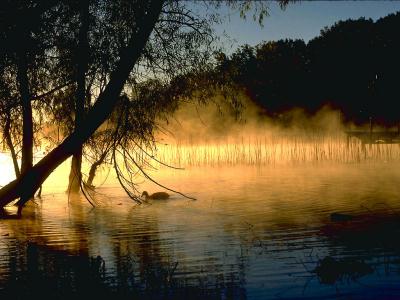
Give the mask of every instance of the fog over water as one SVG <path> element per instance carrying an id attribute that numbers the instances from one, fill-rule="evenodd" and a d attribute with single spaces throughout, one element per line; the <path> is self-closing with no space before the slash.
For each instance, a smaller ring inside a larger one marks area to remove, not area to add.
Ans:
<path id="1" fill-rule="evenodd" d="M 239 123 L 212 108 L 192 106 L 184 109 L 189 118 L 169 122 L 164 128 L 173 133 L 168 139 L 163 135 L 157 136 L 158 159 L 183 169 L 177 170 L 152 162 L 154 169 L 147 168 L 148 174 L 162 185 L 198 199 L 194 201 L 172 192 L 169 200 L 150 200 L 139 206 L 132 201 L 119 186 L 113 171 L 103 168 L 95 179 L 95 192 L 88 191 L 95 208 L 82 196 L 68 195 L 66 180 L 70 163 L 66 162 L 51 175 L 44 185 L 42 198 L 29 203 L 24 210 L 22 219 L 5 219 L 0 224 L 0 296 L 38 294 L 45 287 L 52 296 L 73 294 L 89 296 L 87 286 L 95 290 L 92 294 L 149 297 L 155 299 L 184 299 L 188 297 L 215 299 L 335 298 L 368 299 L 398 296 L 400 245 L 396 240 L 400 230 L 399 204 L 400 156 L 399 145 L 363 145 L 353 138 L 348 145 L 344 131 L 346 126 L 340 122 L 340 114 L 326 107 L 312 117 L 298 110 L 288 112 L 290 123 L 286 126 L 275 124 L 253 107 L 248 109 Z M 137 177 L 139 191 L 146 190 L 150 193 L 166 190 L 147 180 Z M 10 173 L 3 172 L 1 185 L 12 177 L 12 168 L 8 156 L 2 155 L 2 166 L 9 164 Z M 343 221 L 333 218 L 338 213 L 351 219 Z M 14 208 L 10 206 L 5 209 L 13 213 Z"/>
<path id="2" fill-rule="evenodd" d="M 0 124 L 1 132 L 0 171 L 0 299 L 149 299 L 153 300 L 342 299 L 400 299 L 400 126 L 395 99 L 399 99 L 398 79 L 400 42 L 400 12 L 388 14 L 400 5 L 327 1 L 313 4 L 288 1 L 34 1 L 9 1 L 1 6 L 0 53 Z M 272 41 L 269 29 L 295 38 Z M 236 26 L 241 26 L 231 37 L 226 36 Z M 222 31 L 231 22 L 230 30 Z"/>

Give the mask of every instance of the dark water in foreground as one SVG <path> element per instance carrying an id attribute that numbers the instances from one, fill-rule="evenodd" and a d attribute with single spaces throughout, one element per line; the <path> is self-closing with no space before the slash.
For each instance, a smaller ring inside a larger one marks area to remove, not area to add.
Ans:
<path id="1" fill-rule="evenodd" d="M 136 206 L 118 188 L 111 185 L 99 188 L 94 210 L 84 199 L 69 198 L 63 193 L 47 195 L 25 209 L 22 220 L 0 220 L 0 297 L 29 298 L 38 296 L 69 297 L 98 297 L 163 299 L 400 299 L 400 293 L 400 170 L 397 165 L 343 165 L 331 167 L 223 168 L 198 169 L 181 172 L 163 172 L 158 177 L 162 182 L 196 197 L 198 201 L 189 201 L 178 195 L 167 201 L 152 202 L 148 205 Z M 333 221 L 329 215 L 335 211 L 355 216 L 349 221 Z M 154 192 L 155 188 L 145 184 L 144 188 Z"/>

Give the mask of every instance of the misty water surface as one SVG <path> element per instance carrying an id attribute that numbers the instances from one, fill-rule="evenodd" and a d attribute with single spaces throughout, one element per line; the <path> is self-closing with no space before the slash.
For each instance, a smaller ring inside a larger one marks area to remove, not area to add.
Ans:
<path id="1" fill-rule="evenodd" d="M 113 181 L 98 188 L 94 208 L 83 198 L 69 197 L 50 181 L 43 191 L 53 191 L 25 208 L 22 220 L 0 220 L 0 295 L 26 298 L 35 295 L 67 296 L 73 294 L 80 296 L 104 296 L 115 294 L 122 298 L 136 296 L 154 299 L 278 299 L 304 298 L 365 299 L 400 297 L 400 245 L 398 238 L 400 227 L 400 186 L 400 172 L 397 164 L 361 164 L 319 165 L 275 167 L 232 167 L 198 168 L 181 171 L 163 170 L 157 173 L 157 180 L 198 199 L 194 202 L 176 194 L 168 201 L 151 201 L 146 205 L 136 206 Z M 329 215 L 336 212 L 354 215 L 354 220 L 333 222 Z M 146 182 L 141 187 L 151 192 L 161 190 Z"/>

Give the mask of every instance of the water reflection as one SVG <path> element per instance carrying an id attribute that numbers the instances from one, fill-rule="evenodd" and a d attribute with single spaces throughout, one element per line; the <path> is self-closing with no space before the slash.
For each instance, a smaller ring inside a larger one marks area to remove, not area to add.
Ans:
<path id="1" fill-rule="evenodd" d="M 78 296 L 86 297 L 115 295 L 121 298 L 144 297 L 151 299 L 208 299 L 335 298 L 358 299 L 400 296 L 397 286 L 400 278 L 400 244 L 396 238 L 400 232 L 399 188 L 400 170 L 381 165 L 342 165 L 333 167 L 251 168 L 226 168 L 180 172 L 164 171 L 158 179 L 196 197 L 198 201 L 192 201 L 176 196 L 167 201 L 154 201 L 147 205 L 137 206 L 112 184 L 100 188 L 95 200 L 97 205 L 94 210 L 83 197 L 67 197 L 64 193 L 47 195 L 28 206 L 20 220 L 6 219 L 0 221 L 0 295 L 24 298 L 43 294 L 44 289 L 53 296 L 61 297 Z M 353 218 L 331 218 L 335 215 L 351 215 Z M 143 189 L 152 190 L 152 186 L 148 183 Z"/>

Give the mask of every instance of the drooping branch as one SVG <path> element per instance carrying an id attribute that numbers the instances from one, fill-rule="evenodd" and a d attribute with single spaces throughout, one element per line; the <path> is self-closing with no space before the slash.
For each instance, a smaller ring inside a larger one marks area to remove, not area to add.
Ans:
<path id="1" fill-rule="evenodd" d="M 60 0 L 45 0 L 47 1 L 42 1 L 35 6 L 28 9 L 16 9 L 19 2 L 15 1 L 8 1 L 8 3 L 2 3 L 2 9 L 1 22 L 2 30 L 10 30 L 9 34 L 2 36 L 0 42 L 2 46 L 0 49 L 0 55 L 3 52 L 13 52 L 15 48 L 19 48 L 22 42 L 26 42 L 21 39 L 20 33 L 23 32 L 33 31 L 40 26 L 41 19 L 40 16 L 47 11 L 51 9 L 61 2 Z M 16 20 L 17 22 L 17 26 L 15 26 Z"/>
<path id="2" fill-rule="evenodd" d="M 86 185 L 91 186 L 93 186 L 93 181 L 95 177 L 97 169 L 97 168 L 103 164 L 105 160 L 108 155 L 109 150 L 110 152 L 111 147 L 105 150 L 99 158 L 99 159 L 92 164 L 89 171 L 88 178 L 86 182 Z"/>
<path id="3" fill-rule="evenodd" d="M 136 25 L 136 30 L 131 36 L 127 46 L 121 53 L 120 58 L 116 67 L 110 76 L 110 80 L 105 89 L 99 96 L 97 101 L 87 115 L 83 125 L 73 131 L 63 142 L 49 153 L 30 170 L 18 179 L 11 182 L 5 186 L 0 190 L 0 207 L 4 206 L 16 199 L 20 197 L 22 201 L 18 201 L 17 205 L 22 206 L 27 200 L 24 196 L 32 191 L 36 191 L 43 182 L 54 170 L 58 166 L 76 151 L 96 130 L 110 115 L 129 75 L 139 58 L 160 14 L 163 1 L 157 0 L 149 2 L 142 14 Z"/>
<path id="4" fill-rule="evenodd" d="M 157 185 L 167 190 L 175 193 L 180 195 L 184 197 L 192 200 L 196 200 L 196 198 L 191 197 L 185 194 L 170 188 L 164 185 L 157 181 L 148 174 L 149 173 L 145 171 L 142 166 L 140 166 L 138 162 L 132 157 L 129 150 L 125 149 L 123 149 L 123 156 L 124 158 L 129 160 L 129 162 L 133 164 L 145 178 Z"/>
<path id="5" fill-rule="evenodd" d="M 6 121 L 3 133 L 5 138 L 6 143 L 11 153 L 11 156 L 15 173 L 17 179 L 20 175 L 20 171 L 18 163 L 17 156 L 14 145 L 12 141 L 11 134 L 11 113 L 9 110 L 6 117 Z"/>

